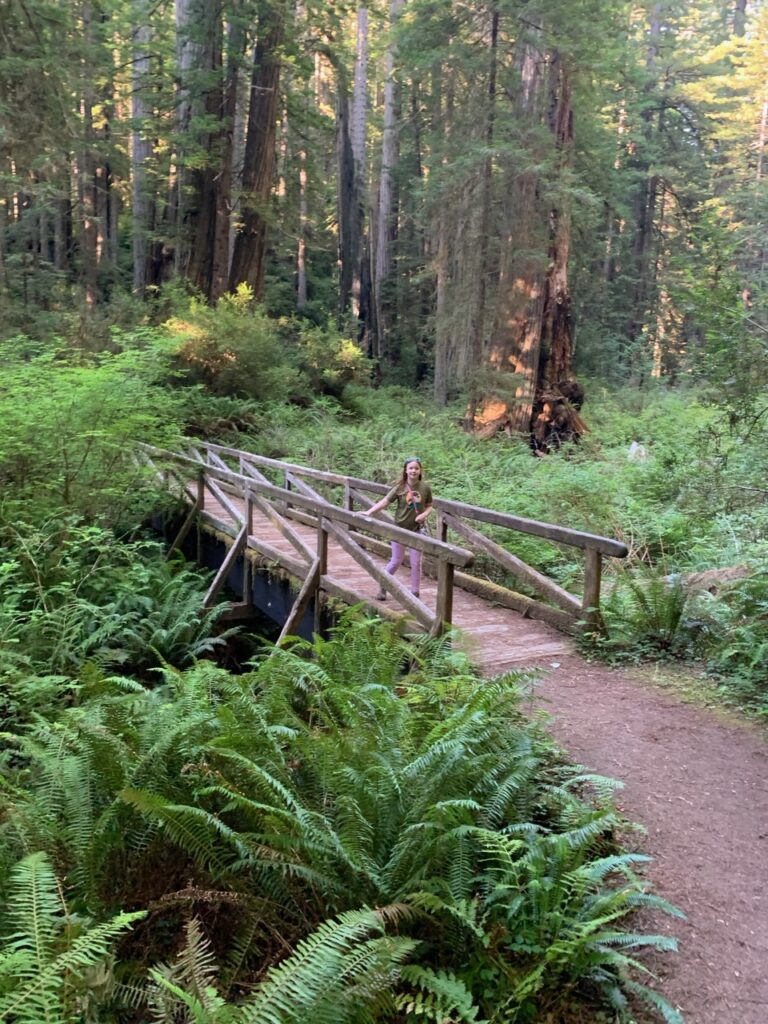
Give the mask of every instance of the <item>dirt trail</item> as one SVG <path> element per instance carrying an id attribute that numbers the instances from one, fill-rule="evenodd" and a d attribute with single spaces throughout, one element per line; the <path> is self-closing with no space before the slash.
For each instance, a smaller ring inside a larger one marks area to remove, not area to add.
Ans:
<path id="1" fill-rule="evenodd" d="M 758 729 L 703 708 L 693 707 L 632 673 L 588 664 L 573 654 L 560 658 L 556 669 L 543 662 L 545 675 L 535 688 L 535 701 L 552 716 L 551 730 L 572 758 L 597 772 L 621 780 L 626 786 L 616 797 L 625 816 L 645 826 L 648 834 L 630 839 L 633 846 L 655 858 L 647 873 L 657 892 L 684 911 L 687 921 L 664 916 L 642 926 L 678 936 L 681 950 L 656 962 L 662 991 L 685 1015 L 686 1024 L 768 1024 L 768 738 Z"/>

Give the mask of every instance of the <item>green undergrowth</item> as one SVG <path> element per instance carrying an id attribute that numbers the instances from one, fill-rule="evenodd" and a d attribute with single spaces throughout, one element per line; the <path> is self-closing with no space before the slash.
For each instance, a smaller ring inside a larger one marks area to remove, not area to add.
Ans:
<path id="1" fill-rule="evenodd" d="M 616 538 L 628 545 L 626 562 L 605 561 L 603 595 L 611 643 L 595 645 L 592 654 L 614 660 L 694 659 L 705 664 L 726 698 L 763 715 L 766 705 L 768 518 L 765 481 L 768 477 L 768 419 L 761 413 L 760 392 L 739 398 L 728 380 L 721 389 L 689 383 L 671 389 L 652 381 L 640 387 L 607 388 L 598 381 L 584 381 L 587 399 L 582 414 L 590 429 L 578 443 L 536 460 L 525 442 L 503 435 L 483 442 L 462 432 L 463 403 L 437 409 L 426 389 L 370 386 L 372 367 L 357 346 L 334 327 L 296 319 L 269 319 L 245 289 L 212 308 L 179 290 L 170 289 L 142 310 L 116 310 L 113 323 L 60 322 L 60 335 L 6 337 L 0 357 L 4 377 L 0 398 L 0 518 L 40 527 L 54 516 L 73 516 L 123 535 L 161 502 L 156 480 L 133 459 L 135 439 L 176 448 L 191 436 L 383 482 L 392 481 L 406 456 L 418 454 L 437 495 Z M 583 559 L 578 550 L 489 526 L 492 538 L 575 594 L 583 587 Z M 685 581 L 692 572 L 741 566 L 749 569 L 749 582 L 715 591 L 713 602 L 688 593 Z M 525 589 L 481 556 L 476 566 L 491 578 Z M 673 583 L 682 580 L 682 609 Z M 640 445 L 642 458 L 633 458 L 633 441 Z"/>
<path id="2" fill-rule="evenodd" d="M 674 911 L 651 893 L 643 879 L 644 857 L 619 852 L 612 837 L 622 823 L 609 799 L 614 783 L 564 764 L 541 726 L 520 713 L 525 675 L 514 673 L 489 681 L 476 678 L 446 640 L 406 639 L 393 627 L 351 612 L 330 639 L 267 652 L 248 671 L 235 676 L 205 660 L 184 671 L 169 666 L 152 685 L 88 668 L 58 692 L 44 688 L 2 740 L 0 806 L 0 935 L 0 1020 L 270 1022 L 530 1022 L 577 1019 L 588 1006 L 628 1022 L 638 997 L 670 1023 L 681 1018 L 652 988 L 644 988 L 643 952 L 675 949 L 669 937 L 631 932 L 631 913 L 640 906 Z"/>

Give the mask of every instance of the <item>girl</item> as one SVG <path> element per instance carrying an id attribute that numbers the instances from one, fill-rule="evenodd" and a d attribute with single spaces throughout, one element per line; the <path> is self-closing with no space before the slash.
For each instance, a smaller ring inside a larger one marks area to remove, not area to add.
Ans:
<path id="1" fill-rule="evenodd" d="M 432 492 L 430 487 L 423 479 L 421 459 L 409 456 L 404 462 L 401 478 L 394 485 L 386 496 L 361 514 L 370 515 L 382 509 L 396 499 L 395 525 L 414 532 L 421 532 L 424 528 L 424 524 L 432 509 Z M 411 584 L 410 588 L 415 597 L 419 596 L 422 554 L 419 550 L 409 549 L 410 558 Z M 391 557 L 385 571 L 390 575 L 394 575 L 402 563 L 405 551 L 404 545 L 392 540 L 391 549 Z M 376 596 L 377 600 L 386 600 L 386 592 L 382 586 Z"/>

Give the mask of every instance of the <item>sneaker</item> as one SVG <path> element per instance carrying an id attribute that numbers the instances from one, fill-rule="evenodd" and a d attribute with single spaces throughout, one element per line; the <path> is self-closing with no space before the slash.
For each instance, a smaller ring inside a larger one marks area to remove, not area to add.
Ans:
<path id="1" fill-rule="evenodd" d="M 387 597 L 386 592 L 382 589 L 380 589 L 375 596 L 375 599 L 379 601 L 386 601 Z"/>

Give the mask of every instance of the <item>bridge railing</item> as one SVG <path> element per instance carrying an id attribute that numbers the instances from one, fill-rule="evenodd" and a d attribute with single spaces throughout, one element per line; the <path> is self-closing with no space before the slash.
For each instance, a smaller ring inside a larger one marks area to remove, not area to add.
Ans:
<path id="1" fill-rule="evenodd" d="M 474 557 L 469 550 L 448 542 L 408 531 L 389 523 L 363 517 L 349 508 L 335 505 L 309 485 L 304 477 L 315 478 L 317 471 L 299 472 L 305 468 L 280 463 L 284 486 L 273 484 L 258 467 L 259 457 L 218 446 L 192 446 L 185 455 L 140 444 L 140 454 L 165 488 L 174 489 L 192 505 L 170 551 L 181 545 L 199 516 L 233 539 L 203 603 L 212 604 L 236 561 L 249 548 L 304 581 L 280 637 L 291 634 L 313 598 L 324 592 L 349 603 L 358 603 L 359 595 L 328 574 L 328 543 L 331 536 L 381 587 L 391 592 L 408 612 L 433 635 L 439 635 L 452 619 L 455 569 L 470 567 Z M 371 540 L 360 533 L 361 528 L 382 542 L 395 540 L 423 552 L 435 567 L 438 585 L 434 611 L 391 576 L 369 555 L 365 544 Z M 254 511 L 258 509 L 292 546 L 296 555 L 288 555 L 254 533 Z M 313 549 L 290 523 L 293 519 L 316 527 L 316 544 Z M 245 558 L 244 598 L 250 594 L 250 562 Z M 208 495 L 227 515 L 226 520 L 212 512 Z M 237 469 L 230 468 L 222 456 L 240 456 Z M 324 474 L 319 483 L 336 483 L 331 474 Z"/>
<path id="2" fill-rule="evenodd" d="M 467 566 L 454 563 L 456 585 L 501 606 L 512 608 L 529 617 L 544 620 L 566 631 L 601 628 L 600 597 L 604 557 L 623 558 L 628 554 L 627 546 L 614 539 L 483 507 L 436 497 L 433 504 L 437 514 L 436 540 L 447 544 L 453 534 L 466 549 L 483 556 L 496 570 L 494 575 L 518 579 L 529 593 L 519 593 L 510 587 L 480 575 L 463 571 Z M 257 455 L 229 447 L 212 444 L 196 444 L 189 450 L 192 457 L 208 465 L 227 466 L 227 459 L 244 477 L 266 479 L 270 473 L 293 497 L 283 497 L 283 513 L 290 518 L 307 521 L 307 514 L 297 499 L 304 487 L 319 497 L 312 485 L 322 491 L 327 500 L 351 512 L 357 507 L 364 508 L 389 491 L 389 485 Z M 555 544 L 584 551 L 583 587 L 580 595 L 572 594 L 556 582 L 509 551 L 481 529 L 485 526 L 533 536 Z M 396 539 L 369 520 L 362 524 L 358 518 L 355 542 L 381 553 L 387 553 L 383 541 Z M 430 567 L 440 582 L 441 564 L 439 557 Z M 427 555 L 427 572 L 434 553 L 423 549 Z M 408 544 L 420 547 L 410 533 Z"/>

